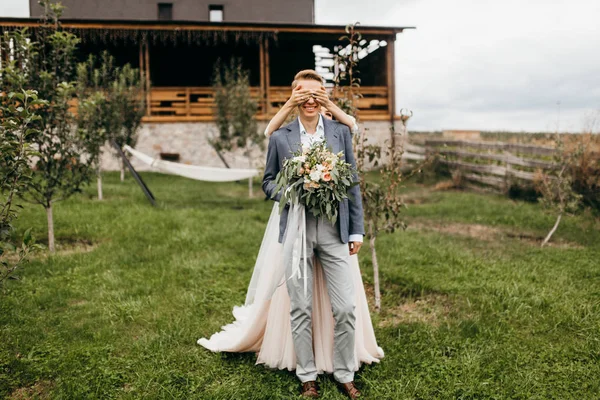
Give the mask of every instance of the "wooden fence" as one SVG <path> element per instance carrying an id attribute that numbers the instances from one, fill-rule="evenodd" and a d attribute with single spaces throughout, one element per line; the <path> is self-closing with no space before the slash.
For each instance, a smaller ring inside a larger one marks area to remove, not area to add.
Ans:
<path id="1" fill-rule="evenodd" d="M 555 149 L 550 147 L 498 142 L 490 142 L 436 139 L 434 140 L 423 140 L 405 144 L 403 158 L 408 162 L 425 160 L 429 156 L 439 155 L 439 162 L 448 166 L 450 171 L 459 171 L 461 178 L 465 180 L 467 186 L 479 185 L 497 191 L 505 192 L 514 184 L 524 181 L 533 182 L 538 170 L 547 171 L 556 167 L 553 161 Z"/>

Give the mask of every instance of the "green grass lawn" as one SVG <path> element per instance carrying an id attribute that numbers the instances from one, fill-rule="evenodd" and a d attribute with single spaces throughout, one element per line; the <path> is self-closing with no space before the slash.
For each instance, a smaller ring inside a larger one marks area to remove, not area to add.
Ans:
<path id="1" fill-rule="evenodd" d="M 0 397 L 65 399 L 108 398 L 133 399 L 296 399 L 299 386 L 294 374 L 255 366 L 255 354 L 213 354 L 195 344 L 199 337 L 208 336 L 230 321 L 232 306 L 242 303 L 272 204 L 259 198 L 248 200 L 246 183 L 210 184 L 146 172 L 143 176 L 161 205 L 153 210 L 131 178 L 122 185 L 115 174 L 106 174 L 105 201 L 94 200 L 94 188 L 55 206 L 55 223 L 59 250 L 56 255 L 39 254 L 19 272 L 20 280 L 7 282 L 0 296 Z M 383 312 L 372 317 L 378 339 L 387 355 L 380 364 L 361 368 L 356 379 L 366 399 L 600 399 L 600 224 L 590 216 L 566 218 L 553 239 L 555 246 L 539 249 L 539 240 L 555 221 L 535 204 L 510 201 L 503 197 L 460 192 L 438 192 L 412 183 L 407 190 L 409 230 L 379 237 L 378 242 L 382 278 Z M 27 206 L 17 224 L 20 232 L 31 226 L 41 242 L 45 236 L 45 216 L 42 207 Z M 368 248 L 361 252 L 361 267 L 368 293 L 372 293 L 372 271 Z M 324 399 L 344 399 L 329 375 L 320 379 Z"/>

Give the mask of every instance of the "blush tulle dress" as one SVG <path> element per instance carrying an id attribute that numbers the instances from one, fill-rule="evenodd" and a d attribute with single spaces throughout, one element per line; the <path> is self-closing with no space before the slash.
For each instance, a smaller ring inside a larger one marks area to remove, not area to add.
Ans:
<path id="1" fill-rule="evenodd" d="M 290 323 L 290 300 L 285 283 L 283 261 L 283 245 L 278 243 L 279 227 L 278 203 L 275 203 L 266 229 L 250 283 L 244 305 L 233 307 L 234 322 L 222 327 L 221 331 L 214 334 L 208 339 L 202 338 L 196 342 L 212 352 L 257 352 L 257 364 L 263 364 L 271 368 L 296 370 L 296 358 Z M 333 342 L 334 322 L 328 293 L 322 269 L 317 260 L 314 264 L 313 311 L 313 347 L 316 366 L 319 372 L 333 373 Z M 364 363 L 370 364 L 384 358 L 384 352 L 377 344 L 358 263 L 358 257 L 350 255 L 350 265 L 356 293 L 355 304 L 356 327 L 355 342 L 355 371 Z"/>

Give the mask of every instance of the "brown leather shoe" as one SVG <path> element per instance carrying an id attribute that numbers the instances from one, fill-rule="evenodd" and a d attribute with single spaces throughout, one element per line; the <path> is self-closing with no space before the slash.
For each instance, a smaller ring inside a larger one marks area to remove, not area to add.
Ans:
<path id="1" fill-rule="evenodd" d="M 303 383 L 302 386 L 301 396 L 303 397 L 312 398 L 318 398 L 319 394 L 317 388 L 316 381 L 309 381 Z"/>
<path id="2" fill-rule="evenodd" d="M 345 383 L 341 384 L 342 387 L 346 394 L 352 399 L 358 399 L 361 397 L 361 393 L 356 387 L 353 382 L 347 382 L 349 383 Z"/>

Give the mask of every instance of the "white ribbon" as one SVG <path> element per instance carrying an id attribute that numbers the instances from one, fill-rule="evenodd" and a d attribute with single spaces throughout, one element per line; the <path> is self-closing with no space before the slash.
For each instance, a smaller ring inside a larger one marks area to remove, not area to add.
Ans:
<path id="1" fill-rule="evenodd" d="M 307 296 L 307 267 L 306 220 L 306 214 L 304 205 L 293 203 L 289 209 L 286 231 L 283 244 L 284 260 L 284 265 L 288 266 L 291 262 L 291 274 L 288 279 L 296 278 L 301 279 L 304 275 L 304 295 Z M 303 272 L 302 274 L 300 266 L 301 260 L 303 260 Z"/>

